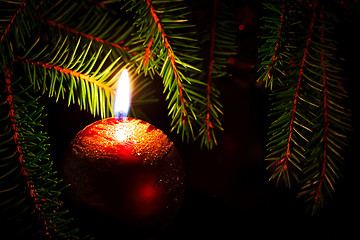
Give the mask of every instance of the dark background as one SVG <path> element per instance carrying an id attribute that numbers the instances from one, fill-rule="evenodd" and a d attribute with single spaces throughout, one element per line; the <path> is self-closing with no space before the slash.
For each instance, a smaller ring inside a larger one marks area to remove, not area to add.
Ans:
<path id="1" fill-rule="evenodd" d="M 238 54 L 229 68 L 233 77 L 215 82 L 221 93 L 224 115 L 222 120 L 225 131 L 218 137 L 219 146 L 212 151 L 200 149 L 199 144 L 190 144 L 182 143 L 180 137 L 169 131 L 169 122 L 166 111 L 166 102 L 162 101 L 149 107 L 147 111 L 153 125 L 163 130 L 175 143 L 183 159 L 186 171 L 186 191 L 183 205 L 178 215 L 168 228 L 156 235 L 157 239 L 281 239 L 356 239 L 357 226 L 360 222 L 358 218 L 359 202 L 357 169 L 355 165 L 359 159 L 356 149 L 358 145 L 359 95 L 356 90 L 359 79 L 357 72 L 359 65 L 359 35 L 357 31 L 360 25 L 358 18 L 351 17 L 338 24 L 338 34 L 341 53 L 347 60 L 345 64 L 345 75 L 352 102 L 354 130 L 348 153 L 345 157 L 345 164 L 342 168 L 343 177 L 337 182 L 334 198 L 329 201 L 324 209 L 316 216 L 306 214 L 304 200 L 296 198 L 296 186 L 291 190 L 275 186 L 267 181 L 269 176 L 265 169 L 266 141 L 266 132 L 269 124 L 267 116 L 269 107 L 267 100 L 268 90 L 256 82 L 258 75 L 252 66 L 257 63 L 257 49 L 260 43 L 258 37 L 261 32 L 260 28 L 261 4 L 244 1 L 239 1 L 237 8 L 237 20 L 240 27 L 237 33 Z M 79 130 L 96 120 L 90 114 L 80 111 L 77 106 L 68 106 L 62 101 L 55 103 L 52 99 L 48 106 L 48 124 L 53 154 L 58 164 L 66 146 Z M 81 216 L 76 216 L 75 223 L 86 227 Z M 117 239 L 131 239 L 120 232 Z"/>

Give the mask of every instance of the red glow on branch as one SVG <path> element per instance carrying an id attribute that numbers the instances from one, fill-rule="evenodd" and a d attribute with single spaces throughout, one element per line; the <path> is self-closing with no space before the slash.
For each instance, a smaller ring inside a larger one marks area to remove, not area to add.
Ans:
<path id="1" fill-rule="evenodd" d="M 72 28 L 70 28 L 61 24 L 55 22 L 48 19 L 41 19 L 49 24 L 55 26 L 73 33 L 76 34 L 80 35 L 86 38 L 97 41 L 98 42 L 103 44 L 107 44 L 117 48 L 125 50 L 129 50 L 129 48 L 119 45 L 124 43 L 122 42 L 118 44 L 104 40 L 100 38 L 92 36 L 88 34 L 84 33 Z M 131 52 L 131 54 L 136 55 L 136 52 Z"/>
<path id="2" fill-rule="evenodd" d="M 178 70 L 177 70 L 175 57 L 168 40 L 166 36 L 166 34 L 160 22 L 160 20 L 155 12 L 155 10 L 151 3 L 151 0 L 147 0 L 146 2 L 149 8 L 150 8 L 150 12 L 154 20 L 157 25 L 158 31 L 161 32 L 162 39 L 163 39 L 165 43 L 165 47 L 167 50 L 167 56 L 169 57 L 172 68 L 174 72 L 175 78 L 176 80 L 177 78 L 177 83 L 179 91 L 179 95 L 181 103 L 181 106 L 185 106 L 183 108 L 182 115 L 182 119 L 185 124 L 188 124 L 188 116 L 186 108 L 187 104 L 185 99 L 183 95 L 183 87 L 181 83 L 181 81 L 178 75 Z"/>
<path id="3" fill-rule="evenodd" d="M 210 130 L 213 129 L 213 125 L 211 121 L 211 116 L 210 111 L 211 113 L 210 105 L 211 97 L 211 93 L 212 75 L 213 65 L 215 62 L 214 54 L 215 48 L 216 29 L 217 25 L 216 21 L 217 19 L 217 4 L 218 4 L 217 0 L 213 0 L 213 9 L 212 24 L 211 33 L 210 54 L 210 59 L 208 72 L 207 87 L 207 98 L 206 109 L 207 113 L 206 115 L 205 124 L 207 125 L 206 130 L 208 141 L 211 142 L 211 137 Z"/>
<path id="4" fill-rule="evenodd" d="M 20 5 L 19 8 L 13 16 L 10 21 L 10 22 L 5 29 L 3 34 L 0 39 L 0 43 L 2 41 L 7 33 L 10 29 L 10 28 L 14 21 L 16 16 L 18 15 L 23 8 L 25 4 L 26 0 L 23 0 Z"/>
<path id="5" fill-rule="evenodd" d="M 4 91 L 7 96 L 7 100 L 9 107 L 9 115 L 11 123 L 11 128 L 13 131 L 13 139 L 16 146 L 16 152 L 18 155 L 19 163 L 20 161 L 21 171 L 22 175 L 25 177 L 27 188 L 31 197 L 33 201 L 38 214 L 39 214 L 40 220 L 41 218 L 44 223 L 45 228 L 46 232 L 48 229 L 46 226 L 46 222 L 43 215 L 41 213 L 39 204 L 36 202 L 41 201 L 43 202 L 47 200 L 43 199 L 40 199 L 36 194 L 33 189 L 34 189 L 34 186 L 33 186 L 28 178 L 28 174 L 25 166 L 24 165 L 24 158 L 23 153 L 21 147 L 21 143 L 20 138 L 18 133 L 18 129 L 16 125 L 16 121 L 15 113 L 14 111 L 15 107 L 13 99 L 13 95 L 11 87 L 13 76 L 10 70 L 5 66 L 3 66 L 6 75 L 5 78 L 5 91 Z"/>
<path id="6" fill-rule="evenodd" d="M 12 75 L 9 69 L 5 66 L 4 67 L 6 75 L 5 80 L 5 94 L 7 94 L 7 101 L 9 105 L 9 116 L 12 124 L 11 127 L 14 132 L 13 134 L 13 138 L 16 146 L 17 152 L 19 155 L 19 159 L 21 166 L 23 166 L 23 157 L 22 152 L 20 146 L 20 142 L 16 125 L 16 120 L 14 110 L 13 95 L 12 97 L 11 83 Z M 26 169 L 22 167 L 22 170 L 23 174 L 27 176 Z"/>
<path id="7" fill-rule="evenodd" d="M 153 36 L 148 44 L 148 46 L 145 51 L 146 51 L 145 55 L 144 56 L 144 61 L 143 65 L 146 66 L 149 60 L 149 59 L 151 52 L 151 48 L 154 37 Z"/>
<path id="8" fill-rule="evenodd" d="M 98 86 L 98 87 L 103 89 L 113 94 L 114 93 L 114 89 L 100 82 L 92 77 L 88 75 L 82 74 L 78 72 L 68 69 L 64 68 L 54 65 L 51 64 L 34 61 L 30 59 L 24 59 L 20 57 L 18 57 L 15 61 L 26 63 L 29 63 L 34 66 L 39 66 L 52 70 L 56 70 L 63 73 L 68 74 L 81 79 Z"/>
<path id="9" fill-rule="evenodd" d="M 285 163 L 284 164 L 284 170 L 286 166 L 291 156 L 291 145 L 294 129 L 294 125 L 298 104 L 298 100 L 300 92 L 300 87 L 303 79 L 304 69 L 308 55 L 309 47 L 311 42 L 311 38 L 313 31 L 314 22 L 316 18 L 316 13 L 317 1 L 315 1 L 314 4 L 313 8 L 313 12 L 311 20 L 309 27 L 309 30 L 303 55 L 300 67 L 298 81 L 296 87 L 296 92 L 294 97 L 292 113 L 289 130 L 289 135 L 287 143 L 286 157 L 284 159 Z"/>
<path id="10" fill-rule="evenodd" d="M 283 30 L 283 26 L 285 10 L 285 0 L 283 0 L 282 11 L 281 9 L 280 25 L 278 34 L 276 43 L 275 45 L 274 54 L 271 60 L 271 63 L 267 66 L 271 68 L 268 71 L 268 78 L 271 79 L 271 74 L 273 70 L 273 67 L 275 63 L 275 61 L 279 51 L 279 44 L 281 37 L 282 32 Z"/>

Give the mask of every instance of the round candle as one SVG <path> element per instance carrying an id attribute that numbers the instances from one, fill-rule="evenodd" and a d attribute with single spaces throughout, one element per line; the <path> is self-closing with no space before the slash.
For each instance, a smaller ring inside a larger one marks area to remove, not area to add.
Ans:
<path id="1" fill-rule="evenodd" d="M 142 120 L 131 118 L 118 119 L 114 118 L 108 118 L 94 123 L 86 127 L 77 134 L 71 144 L 71 150 L 64 162 L 63 172 L 65 183 L 70 183 L 70 195 L 77 204 L 108 216 L 123 220 L 129 224 L 149 226 L 160 225 L 170 220 L 178 211 L 182 202 L 184 191 L 184 171 L 181 159 L 173 143 L 161 130 Z"/>

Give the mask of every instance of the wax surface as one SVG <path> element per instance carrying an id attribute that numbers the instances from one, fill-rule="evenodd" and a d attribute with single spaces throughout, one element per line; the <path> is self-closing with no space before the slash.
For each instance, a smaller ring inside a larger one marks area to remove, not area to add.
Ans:
<path id="1" fill-rule="evenodd" d="M 71 196 L 77 204 L 107 215 L 138 224 L 154 224 L 166 221 L 180 208 L 184 191 L 184 171 L 181 159 L 173 143 L 163 132 L 147 122 L 131 118 L 124 120 L 118 120 L 114 118 L 108 118 L 94 123 L 86 127 L 76 135 L 71 144 L 71 152 L 65 161 L 64 170 L 64 181 L 71 184 Z"/>

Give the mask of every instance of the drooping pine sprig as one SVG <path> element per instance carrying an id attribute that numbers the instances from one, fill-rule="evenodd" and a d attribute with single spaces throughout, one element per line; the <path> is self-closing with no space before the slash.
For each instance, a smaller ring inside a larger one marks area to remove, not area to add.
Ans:
<path id="1" fill-rule="evenodd" d="M 130 42 L 129 37 L 133 30 L 133 25 L 121 16 L 116 15 L 111 11 L 105 8 L 106 5 L 96 2 L 95 6 L 91 1 L 69 1 L 61 0 L 51 5 L 41 15 L 41 21 L 50 25 L 51 26 L 45 29 L 50 33 L 47 34 L 52 36 L 63 35 L 74 35 L 76 38 L 80 36 L 94 42 L 93 47 L 95 49 L 102 47 L 105 52 L 113 51 L 110 57 L 113 61 L 114 60 L 120 57 L 127 63 L 129 63 L 130 58 L 134 53 L 130 54 L 130 49 L 124 45 Z"/>
<path id="2" fill-rule="evenodd" d="M 38 206 L 34 202 L 34 193 L 27 175 L 26 167 L 24 165 L 24 158 L 22 150 L 19 144 L 20 138 L 16 124 L 16 114 L 14 110 L 14 100 L 12 83 L 13 79 L 9 69 L 5 67 L 2 70 L 6 77 L 1 78 L 1 82 L 0 125 L 0 150 L 1 154 L 0 177 L 0 195 L 1 201 L 0 216 L 1 232 L 4 236 L 16 233 L 16 237 L 21 237 L 28 235 L 30 238 L 35 236 L 42 230 L 44 225 L 37 219 L 41 218 L 37 210 Z"/>
<path id="3" fill-rule="evenodd" d="M 0 1 L 0 55 L 2 64 L 6 63 L 6 62 L 14 57 L 14 51 L 25 50 L 26 41 L 31 35 L 32 33 L 37 31 L 37 27 L 35 23 L 35 15 L 32 13 L 36 12 L 35 7 L 35 1 L 19 0 L 13 1 Z"/>
<path id="4" fill-rule="evenodd" d="M 201 146 L 205 146 L 211 150 L 217 143 L 217 136 L 218 132 L 223 130 L 221 122 L 221 115 L 223 115 L 222 106 L 220 99 L 220 93 L 216 87 L 216 80 L 229 76 L 228 69 L 229 58 L 236 53 L 236 48 L 235 44 L 236 36 L 236 24 L 234 20 L 235 13 L 235 9 L 230 1 L 224 0 L 212 0 L 209 5 L 209 1 L 198 1 L 195 3 L 197 10 L 194 14 L 202 13 L 197 21 L 199 38 L 199 55 L 205 59 L 198 67 L 204 71 L 197 76 L 207 85 L 202 94 L 206 97 L 206 104 L 200 105 L 200 115 L 201 123 L 199 133 L 199 138 L 201 138 Z M 209 14 L 204 16 L 204 12 Z"/>
<path id="5" fill-rule="evenodd" d="M 63 204 L 59 197 L 64 187 L 57 176 L 57 172 L 53 170 L 53 163 L 49 158 L 48 146 L 49 147 L 47 134 L 41 129 L 43 128 L 42 121 L 46 115 L 43 112 L 44 108 L 39 103 L 40 97 L 35 97 L 28 93 L 34 88 L 31 83 L 24 81 L 22 77 L 15 79 L 12 68 L 4 66 L 4 70 L 6 75 L 3 95 L 6 100 L 2 106 L 10 112 L 2 118 L 1 141 L 0 151 L 1 153 L 1 179 L 0 183 L 1 189 L 0 193 L 1 197 L 1 215 L 2 227 L 6 227 L 1 231 L 2 237 L 9 236 L 19 239 L 78 239 L 78 229 L 71 227 L 69 223 L 73 220 L 69 216 L 67 210 L 63 209 Z"/>
<path id="6" fill-rule="evenodd" d="M 23 76 L 19 75 L 15 76 L 13 62 L 17 54 L 24 51 L 27 47 L 27 42 L 39 29 L 35 22 L 35 1 L 1 1 L 0 48 L 0 69 L 1 75 L 0 80 L 1 98 L 0 161 L 0 184 L 1 206 L 0 210 L 1 228 L 1 237 L 10 237 L 20 239 L 78 239 L 77 229 L 70 227 L 71 218 L 67 214 L 67 210 L 62 209 L 62 202 L 58 199 L 62 190 L 61 181 L 57 178 L 56 173 L 52 168 L 52 163 L 49 159 L 47 135 L 43 129 L 42 121 L 45 116 L 43 108 L 39 103 L 39 97 L 32 94 L 32 84 L 24 80 Z"/>
<path id="7" fill-rule="evenodd" d="M 287 21 L 285 21 L 289 13 L 291 5 L 287 3 L 287 1 L 283 0 L 282 2 L 278 1 L 268 1 L 264 3 L 264 9 L 269 12 L 263 18 L 264 23 L 262 28 L 269 34 L 261 37 L 265 42 L 263 44 L 259 49 L 259 58 L 261 61 L 258 71 L 263 71 L 258 80 L 265 82 L 265 86 L 271 89 L 275 81 L 276 85 L 280 84 L 280 79 L 284 74 L 284 70 L 286 61 L 287 53 L 286 45 L 288 44 L 286 40 L 286 34 L 288 30 Z"/>
<path id="8" fill-rule="evenodd" d="M 127 1 L 122 8 L 134 13 L 135 24 L 137 30 L 136 34 L 133 38 L 132 45 L 133 50 L 137 54 L 131 59 L 138 64 L 137 72 L 142 71 L 151 75 L 158 74 L 163 80 L 164 91 L 168 104 L 169 114 L 172 119 L 171 126 L 171 130 L 181 134 L 183 140 L 195 139 L 194 126 L 197 120 L 198 110 L 192 103 L 203 96 L 198 94 L 198 90 L 203 85 L 197 80 L 192 78 L 193 72 L 200 71 L 190 62 L 200 60 L 188 53 L 194 51 L 194 40 L 187 32 L 191 31 L 192 25 L 188 23 L 187 17 L 188 13 L 186 5 L 181 1 Z"/>
<path id="9" fill-rule="evenodd" d="M 299 43 L 299 36 L 293 34 L 300 29 L 304 29 L 299 26 L 299 22 L 288 22 L 297 18 L 296 14 L 302 14 L 296 4 L 283 1 L 276 1 L 272 4 L 267 2 L 266 8 L 271 10 L 273 15 L 265 18 L 266 23 L 264 28 L 270 32 L 269 37 L 263 37 L 267 40 L 260 49 L 262 62 L 260 70 L 265 71 L 258 80 L 265 81 L 267 86 L 270 86 L 272 90 L 271 96 L 272 108 L 269 116 L 274 120 L 270 126 L 269 133 L 268 154 L 266 160 L 270 162 L 268 168 L 271 172 L 270 180 L 274 180 L 278 183 L 283 182 L 289 187 L 291 186 L 291 177 L 298 181 L 298 175 L 301 170 L 301 164 L 304 158 L 304 150 L 303 146 L 308 141 L 303 131 L 309 131 L 308 124 L 303 124 L 304 118 L 303 109 L 300 105 L 300 94 L 304 86 L 303 75 L 304 64 L 307 59 L 307 49 L 313 32 L 313 28 L 311 22 L 306 22 L 308 25 L 305 31 L 300 33 L 302 42 L 302 48 L 299 50 L 294 47 Z M 293 10 L 298 8 L 298 13 Z M 315 18 L 310 18 L 313 22 Z M 273 24 L 272 19 L 275 19 Z"/>
<path id="10" fill-rule="evenodd" d="M 102 52 L 101 47 L 97 53 L 91 54 L 89 50 L 91 46 L 91 41 L 87 44 L 81 42 L 80 37 L 75 44 L 72 39 L 64 38 L 66 39 L 59 38 L 54 45 L 40 46 L 46 48 L 55 49 L 49 52 L 43 51 L 44 54 L 33 53 L 32 51 L 27 52 L 24 56 L 20 56 L 15 59 L 14 63 L 22 63 L 26 71 L 26 75 L 33 84 L 35 90 L 39 91 L 43 94 L 48 94 L 49 97 L 55 97 L 57 101 L 60 98 L 65 99 L 66 97 L 69 103 L 77 103 L 81 109 L 88 109 L 92 114 L 104 117 L 111 116 L 113 94 L 116 83 L 116 78 L 120 73 L 121 66 L 116 66 L 117 61 L 113 61 L 105 70 L 103 69 L 106 61 L 108 59 L 108 55 L 99 61 L 98 57 Z M 35 49 L 40 40 L 38 39 L 32 48 Z"/>
<path id="11" fill-rule="evenodd" d="M 335 184 L 340 175 L 340 166 L 343 165 L 344 157 L 348 142 L 348 134 L 351 130 L 351 113 L 347 107 L 348 95 L 342 85 L 341 69 L 336 58 L 337 50 L 337 44 L 333 37 L 334 24 L 331 23 L 332 14 L 326 11 L 323 5 L 317 11 L 318 17 L 315 26 L 315 30 L 318 34 L 314 36 L 312 45 L 309 51 L 311 54 L 311 64 L 308 68 L 309 81 L 308 85 L 313 89 L 314 102 L 316 105 L 313 110 L 316 114 L 313 120 L 313 134 L 306 152 L 307 157 L 303 172 L 302 188 L 298 195 L 304 197 L 309 204 L 309 210 L 313 215 L 318 209 L 323 207 L 325 202 L 332 196 L 335 191 Z"/>
<path id="12" fill-rule="evenodd" d="M 315 0 L 303 3 L 289 4 L 285 1 L 274 1 L 278 4 L 266 5 L 266 8 L 271 9 L 273 13 L 264 19 L 269 24 L 264 27 L 270 34 L 260 49 L 262 62 L 260 68 L 262 72 L 260 79 L 266 82 L 272 90 L 271 96 L 272 108 L 270 116 L 276 120 L 270 125 L 267 161 L 271 161 L 269 168 L 272 174 L 269 180 L 274 180 L 278 183 L 283 182 L 290 187 L 291 177 L 295 179 L 296 184 L 304 184 L 299 193 L 309 204 L 310 213 L 314 214 L 318 208 L 323 206 L 325 199 L 329 198 L 335 190 L 335 182 L 340 174 L 339 166 L 343 159 L 343 150 L 347 144 L 346 136 L 350 129 L 350 113 L 346 106 L 347 95 L 341 84 L 341 69 L 338 64 L 340 62 L 333 33 L 334 19 L 326 9 L 328 3 L 321 1 Z M 308 21 L 297 21 L 305 16 Z M 297 11 L 288 11 L 295 8 Z"/>
<path id="13" fill-rule="evenodd" d="M 268 168 L 271 172 L 270 180 L 275 180 L 277 184 L 283 181 L 289 188 L 291 184 L 291 177 L 298 179 L 298 171 L 301 170 L 299 165 L 303 156 L 302 142 L 303 138 L 296 123 L 302 122 L 295 119 L 301 116 L 300 110 L 297 103 L 302 79 L 297 76 L 299 72 L 292 56 L 296 55 L 292 46 L 297 42 L 293 33 L 299 25 L 290 21 L 295 18 L 295 7 L 293 2 L 275 0 L 277 1 L 265 2 L 264 7 L 268 12 L 263 19 L 264 23 L 263 28 L 266 32 L 261 38 L 266 42 L 259 48 L 261 64 L 258 70 L 263 72 L 260 76 L 259 81 L 264 81 L 266 86 L 273 90 L 270 96 L 272 103 L 272 108 L 269 117 L 274 119 L 269 128 L 269 143 L 267 144 L 268 152 L 266 160 L 270 162 Z"/>

